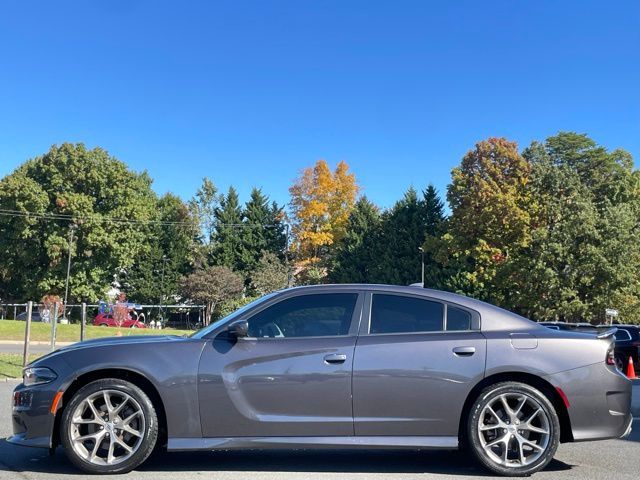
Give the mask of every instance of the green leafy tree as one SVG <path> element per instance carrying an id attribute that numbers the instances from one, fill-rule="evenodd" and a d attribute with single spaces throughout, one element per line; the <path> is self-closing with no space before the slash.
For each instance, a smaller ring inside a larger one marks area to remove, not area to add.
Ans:
<path id="1" fill-rule="evenodd" d="M 256 296 L 261 296 L 271 292 L 285 288 L 288 283 L 288 270 L 285 264 L 279 259 L 277 255 L 272 252 L 263 251 L 259 261 L 250 275 L 251 287 Z"/>
<path id="2" fill-rule="evenodd" d="M 172 194 L 166 194 L 158 200 L 156 208 L 156 222 L 148 225 L 147 229 L 148 249 L 138 256 L 135 263 L 127 272 L 123 286 L 133 301 L 148 303 L 176 303 L 180 279 L 193 269 L 195 245 L 199 245 L 200 229 L 198 219 L 194 217 L 187 205 L 178 197 Z"/>
<path id="3" fill-rule="evenodd" d="M 197 270 L 182 279 L 181 284 L 181 288 L 183 296 L 190 301 L 197 303 L 201 303 L 205 305 L 205 317 L 204 324 L 208 325 L 215 310 L 220 307 L 225 303 L 240 298 L 244 289 L 244 282 L 242 277 L 225 266 L 212 266 Z"/>
<path id="4" fill-rule="evenodd" d="M 201 185 L 196 192 L 195 196 L 189 201 L 189 209 L 192 216 L 199 221 L 199 241 L 194 244 L 194 263 L 198 266 L 202 266 L 206 264 L 208 259 L 211 255 L 211 242 L 213 239 L 215 231 L 215 212 L 219 205 L 220 196 L 219 198 L 217 187 L 208 177 L 204 177 Z"/>
<path id="5" fill-rule="evenodd" d="M 535 142 L 523 153 L 533 166 L 531 190 L 540 203 L 533 225 L 531 246 L 524 250 L 519 260 L 519 272 L 511 278 L 519 293 L 519 305 L 525 314 L 537 319 L 586 320 L 603 321 L 605 308 L 614 307 L 620 310 L 624 321 L 639 321 L 640 287 L 636 273 L 640 267 L 640 255 L 638 177 L 628 154 L 620 150 L 609 152 L 587 137 L 570 132 L 559 134 L 546 140 L 544 144 Z"/>
<path id="6" fill-rule="evenodd" d="M 3 297 L 23 301 L 30 298 L 40 298 L 45 294 L 63 294 L 66 275 L 66 261 L 69 248 L 69 224 L 75 225 L 74 239 L 71 247 L 72 263 L 69 301 L 97 301 L 108 287 L 114 276 L 129 268 L 147 247 L 145 232 L 128 223 L 127 219 L 148 220 L 153 218 L 156 197 L 151 188 L 151 180 L 147 174 L 133 172 L 123 163 L 99 148 L 89 150 L 82 144 L 65 144 L 52 147 L 46 154 L 28 161 L 0 181 L 0 208 L 20 212 L 27 216 L 0 216 L 0 291 Z"/>
<path id="7" fill-rule="evenodd" d="M 506 296 L 510 295 L 510 287 L 505 279 L 509 277 L 512 266 L 513 255 L 530 243 L 531 238 L 530 225 L 532 213 L 536 208 L 527 185 L 531 175 L 531 165 L 518 151 L 516 144 L 503 138 L 491 138 L 477 144 L 463 159 L 461 165 L 452 170 L 452 182 L 449 186 L 447 196 L 451 209 L 446 230 L 439 238 L 428 237 L 424 247 L 432 259 L 440 265 L 442 288 L 459 292 L 504 305 Z"/>

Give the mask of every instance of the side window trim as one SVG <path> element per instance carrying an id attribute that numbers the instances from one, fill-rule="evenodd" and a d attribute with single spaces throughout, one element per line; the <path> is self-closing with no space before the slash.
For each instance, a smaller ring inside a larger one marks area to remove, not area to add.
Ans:
<path id="1" fill-rule="evenodd" d="M 481 317 L 479 312 L 462 305 L 433 297 L 413 294 L 409 293 L 380 290 L 369 290 L 366 293 L 362 307 L 362 319 L 358 335 L 367 336 L 398 335 L 414 335 L 418 334 L 422 335 L 454 333 L 458 334 L 463 333 L 476 333 L 481 331 Z M 372 300 L 374 294 L 392 295 L 416 298 L 428 301 L 438 302 L 444 305 L 443 330 L 434 331 L 414 332 L 380 333 L 370 333 L 372 308 Z M 471 328 L 467 330 L 461 330 L 447 331 L 446 326 L 448 310 L 448 305 L 463 310 L 471 314 Z"/>
<path id="2" fill-rule="evenodd" d="M 446 302 L 442 302 L 444 306 L 443 311 L 443 331 L 445 332 L 447 331 L 448 313 L 448 305 Z"/>

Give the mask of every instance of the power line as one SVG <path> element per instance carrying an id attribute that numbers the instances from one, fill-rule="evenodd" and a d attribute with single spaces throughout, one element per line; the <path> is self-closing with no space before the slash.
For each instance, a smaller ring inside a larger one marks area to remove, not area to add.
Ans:
<path id="1" fill-rule="evenodd" d="M 28 212 L 6 209 L 0 209 L 0 216 L 28 218 L 33 217 L 43 220 L 64 221 L 72 222 L 83 221 L 123 224 L 144 225 L 152 225 L 197 226 L 192 222 L 182 221 L 141 220 L 111 217 L 99 214 L 89 215 L 76 215 L 49 213 Z M 217 224 L 218 227 L 245 228 L 255 228 L 259 227 L 268 228 L 277 228 L 286 224 L 279 224 L 233 223 L 235 224 Z"/>

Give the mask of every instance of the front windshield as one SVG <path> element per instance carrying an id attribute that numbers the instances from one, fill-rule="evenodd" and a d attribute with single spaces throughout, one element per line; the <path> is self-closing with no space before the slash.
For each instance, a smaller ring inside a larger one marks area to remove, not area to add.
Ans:
<path id="1" fill-rule="evenodd" d="M 245 305 L 239 309 L 224 317 L 190 335 L 191 338 L 203 338 L 210 332 L 216 329 L 222 325 L 240 316 L 245 312 L 254 307 L 275 296 L 279 292 L 272 292 L 253 301 Z"/>

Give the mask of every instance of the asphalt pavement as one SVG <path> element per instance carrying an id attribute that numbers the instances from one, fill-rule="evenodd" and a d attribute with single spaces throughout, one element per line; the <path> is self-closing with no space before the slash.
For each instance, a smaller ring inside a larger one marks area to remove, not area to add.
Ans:
<path id="1" fill-rule="evenodd" d="M 188 480 L 206 477 L 218 480 L 258 480 L 373 479 L 377 480 L 404 479 L 492 478 L 468 457 L 457 452 L 340 450 L 336 451 L 310 451 L 286 450 L 282 451 L 264 451 L 156 454 L 138 470 L 118 478 L 166 480 Z M 640 463 L 640 418 L 634 422 L 634 433 L 627 439 L 561 445 L 554 459 L 544 471 L 535 475 L 535 479 L 594 479 L 637 480 Z M 10 397 L 16 382 L 0 382 L 0 475 L 0 479 L 63 479 L 68 477 L 94 479 L 95 476 L 84 475 L 73 467 L 59 447 L 52 456 L 45 450 L 13 446 L 4 440 L 10 433 Z"/>

